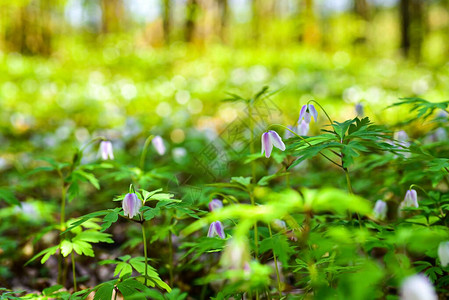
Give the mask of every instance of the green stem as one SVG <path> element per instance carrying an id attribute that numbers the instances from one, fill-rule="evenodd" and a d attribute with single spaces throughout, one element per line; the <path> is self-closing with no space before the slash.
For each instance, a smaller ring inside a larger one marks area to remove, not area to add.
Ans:
<path id="1" fill-rule="evenodd" d="M 108 140 L 104 137 L 96 137 L 92 139 L 83 146 L 80 149 L 81 154 L 89 145 L 97 141 L 106 141 Z"/>
<path id="2" fill-rule="evenodd" d="M 150 143 L 154 137 L 153 135 L 150 135 L 145 141 L 143 149 L 141 154 L 140 161 L 140 169 L 143 170 L 144 170 L 145 159 L 148 147 Z"/>
<path id="3" fill-rule="evenodd" d="M 280 279 L 279 270 L 278 266 L 277 261 L 276 253 L 275 253 L 274 249 L 272 249 L 276 272 L 278 286 L 278 290 L 280 299 L 282 298 L 282 292 Z M 271 226 L 272 225 L 268 224 L 269 234 L 270 234 L 270 238 L 273 242 L 272 229 L 271 231 Z"/>
<path id="4" fill-rule="evenodd" d="M 174 269 L 173 262 L 173 249 L 172 234 L 170 230 L 168 235 L 169 251 L 169 281 L 171 288 L 173 285 L 174 280 L 173 277 L 173 267 Z"/>
<path id="5" fill-rule="evenodd" d="M 349 172 L 347 168 L 343 168 L 344 172 L 345 172 L 347 184 L 348 192 L 351 194 L 353 194 L 353 191 L 350 179 Z"/>
<path id="6" fill-rule="evenodd" d="M 331 125 L 333 124 L 333 122 L 329 115 L 328 115 L 326 111 L 317 101 L 313 100 L 309 100 L 307 104 L 310 104 L 308 103 L 313 102 L 317 104 L 325 114 Z"/>
<path id="7" fill-rule="evenodd" d="M 118 288 L 116 287 L 114 288 L 115 292 L 114 300 L 117 300 L 118 292 Z"/>
<path id="8" fill-rule="evenodd" d="M 258 237 L 257 220 L 254 225 L 254 231 L 255 249 L 255 259 L 259 258 L 258 257 Z M 249 192 L 251 203 L 254 207 L 255 206 L 255 202 L 254 197 L 252 191 Z"/>
<path id="9" fill-rule="evenodd" d="M 299 135 L 298 134 L 287 127 L 283 125 L 279 124 L 273 124 L 269 126 L 268 129 L 275 126 L 281 127 L 289 131 L 293 134 L 301 139 L 305 142 L 310 146 L 312 146 L 312 144 L 306 139 Z M 342 165 L 339 164 L 334 161 L 327 156 L 323 153 L 320 150 L 319 154 L 321 155 L 329 161 L 335 165 L 341 168 L 342 168 Z"/>
<path id="10" fill-rule="evenodd" d="M 142 230 L 142 234 L 144 247 L 145 267 L 145 275 L 144 284 L 147 285 L 147 270 L 148 266 L 147 249 L 146 236 L 145 232 L 144 223 L 142 223 L 141 226 Z"/>
<path id="11" fill-rule="evenodd" d="M 74 253 L 72 252 L 71 254 L 72 268 L 73 282 L 74 286 L 74 290 L 76 293 L 77 289 L 77 283 L 76 279 L 75 264 Z"/>

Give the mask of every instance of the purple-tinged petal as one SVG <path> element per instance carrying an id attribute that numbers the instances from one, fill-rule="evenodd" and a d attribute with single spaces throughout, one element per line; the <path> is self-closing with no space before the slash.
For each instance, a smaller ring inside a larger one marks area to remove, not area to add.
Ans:
<path id="1" fill-rule="evenodd" d="M 308 112 L 307 111 L 304 115 L 304 120 L 308 125 L 311 121 L 311 114 Z"/>
<path id="2" fill-rule="evenodd" d="M 318 114 L 316 109 L 313 104 L 309 104 L 308 107 L 308 111 L 313 117 L 315 121 L 316 123 L 317 121 Z"/>
<path id="3" fill-rule="evenodd" d="M 382 220 L 386 218 L 387 210 L 387 203 L 381 200 L 377 200 L 374 207 L 374 217 L 380 220 Z"/>
<path id="4" fill-rule="evenodd" d="M 122 203 L 122 207 L 124 212 L 124 215 L 130 217 L 128 218 L 132 218 L 139 213 L 141 206 L 142 208 L 142 203 L 135 193 L 128 193 L 124 198 Z"/>
<path id="5" fill-rule="evenodd" d="M 163 140 L 160 136 L 155 136 L 152 141 L 152 143 L 154 147 L 155 148 L 159 155 L 164 155 L 166 151 L 166 149 Z"/>
<path id="6" fill-rule="evenodd" d="M 310 125 L 304 120 L 303 119 L 298 127 L 298 134 L 302 136 L 307 136 L 307 135 L 309 131 Z"/>
<path id="7" fill-rule="evenodd" d="M 262 136 L 262 155 L 265 151 L 265 155 L 267 159 L 268 158 L 270 157 L 273 146 L 272 142 L 271 141 L 270 136 L 268 132 L 264 132 Z"/>
<path id="8" fill-rule="evenodd" d="M 307 105 L 303 105 L 300 111 L 299 119 L 298 120 L 298 124 L 304 116 L 305 112 L 306 114 L 307 109 Z"/>
<path id="9" fill-rule="evenodd" d="M 270 130 L 269 133 L 271 141 L 274 146 L 282 151 L 283 151 L 286 149 L 285 145 L 280 137 L 277 132 Z"/>
<path id="10" fill-rule="evenodd" d="M 222 239 L 225 239 L 225 235 L 222 223 L 220 221 L 216 221 L 214 227 L 215 227 L 215 231 L 218 236 Z"/>
<path id="11" fill-rule="evenodd" d="M 211 237 L 210 238 L 214 236 L 215 229 L 214 224 L 216 222 L 212 222 L 214 223 L 211 223 L 208 231 L 207 237 Z"/>
<path id="12" fill-rule="evenodd" d="M 223 205 L 222 201 L 217 199 L 214 199 L 210 201 L 208 205 L 209 207 L 209 209 L 212 213 L 212 211 L 217 210 L 223 207 Z"/>

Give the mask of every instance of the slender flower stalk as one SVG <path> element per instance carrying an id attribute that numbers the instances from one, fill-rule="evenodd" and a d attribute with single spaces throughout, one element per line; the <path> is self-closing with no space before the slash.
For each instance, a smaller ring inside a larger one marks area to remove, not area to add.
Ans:
<path id="1" fill-rule="evenodd" d="M 277 280 L 278 286 L 279 299 L 283 298 L 282 297 L 282 290 L 281 285 L 279 268 L 278 266 L 276 254 L 273 248 L 273 255 L 275 266 Z M 272 241 L 273 236 L 272 233 L 271 226 L 269 223 L 268 226 L 270 238 Z"/>
<path id="2" fill-rule="evenodd" d="M 74 288 L 75 293 L 77 290 L 77 283 L 76 278 L 75 265 L 74 252 L 71 253 L 72 269 L 73 280 Z"/>
<path id="3" fill-rule="evenodd" d="M 144 280 L 144 284 L 147 285 L 147 272 L 148 266 L 147 249 L 146 237 L 144 224 L 142 221 L 141 226 L 142 234 L 144 249 L 145 267 L 144 276 L 145 276 Z"/>
<path id="4" fill-rule="evenodd" d="M 143 170 L 144 170 L 145 160 L 146 155 L 149 144 L 150 144 L 154 137 L 153 135 L 150 135 L 145 141 L 142 152 L 140 158 L 140 169 Z"/>

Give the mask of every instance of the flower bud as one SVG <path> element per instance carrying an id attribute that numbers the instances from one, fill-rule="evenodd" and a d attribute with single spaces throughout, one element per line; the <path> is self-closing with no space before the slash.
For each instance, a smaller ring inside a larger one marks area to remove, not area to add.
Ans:
<path id="1" fill-rule="evenodd" d="M 225 239 L 225 235 L 222 223 L 220 221 L 216 221 L 212 223 L 211 224 L 209 228 L 208 235 L 206 236 L 211 237 L 218 236 L 222 239 Z"/>
<path id="2" fill-rule="evenodd" d="M 102 141 L 100 144 L 100 154 L 102 159 L 105 160 L 109 159 L 113 160 L 114 158 L 112 144 L 110 141 Z"/>
<path id="3" fill-rule="evenodd" d="M 447 242 L 442 242 L 439 244 L 438 251 L 438 256 L 442 266 L 445 267 L 449 264 L 449 241 L 445 241 Z"/>
<path id="4" fill-rule="evenodd" d="M 154 147 L 155 148 L 159 155 L 164 155 L 166 151 L 166 149 L 163 140 L 160 136 L 155 136 L 152 141 L 152 143 Z"/>
<path id="5" fill-rule="evenodd" d="M 387 203 L 381 200 L 377 200 L 375 204 L 373 213 L 375 218 L 380 220 L 384 220 L 386 218 L 387 210 L 388 210 Z"/>
<path id="6" fill-rule="evenodd" d="M 210 201 L 208 205 L 209 207 L 209 209 L 212 213 L 212 211 L 217 210 L 223 207 L 223 205 L 222 201 L 217 199 L 214 199 Z"/>
<path id="7" fill-rule="evenodd" d="M 425 276 L 421 274 L 416 274 L 405 279 L 402 284 L 401 287 L 400 300 L 438 300 L 438 297 L 432 284 L 429 279 Z"/>
<path id="8" fill-rule="evenodd" d="M 314 106 L 313 104 L 305 104 L 307 105 L 303 105 L 300 111 L 299 120 L 298 118 L 298 122 L 299 124 L 304 117 L 304 120 L 308 125 L 311 121 L 312 115 L 316 123 L 317 119 L 317 115 L 318 117 L 317 111 Z"/>
<path id="9" fill-rule="evenodd" d="M 124 215 L 130 217 L 128 218 L 132 218 L 138 214 L 142 206 L 142 202 L 137 196 L 135 193 L 128 193 L 124 198 L 122 204 Z"/>

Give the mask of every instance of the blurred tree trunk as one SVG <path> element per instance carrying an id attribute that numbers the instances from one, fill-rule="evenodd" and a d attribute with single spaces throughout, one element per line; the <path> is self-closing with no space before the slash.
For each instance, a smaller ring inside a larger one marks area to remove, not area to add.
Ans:
<path id="1" fill-rule="evenodd" d="M 192 42 L 193 40 L 196 24 L 197 15 L 198 11 L 198 0 L 188 0 L 186 8 L 185 32 L 185 41 L 188 42 Z"/>
<path id="2" fill-rule="evenodd" d="M 407 59 L 413 56 L 414 59 L 418 61 L 421 56 L 421 49 L 426 26 L 425 21 L 425 0 L 401 0 L 400 3 L 401 27 L 401 47 L 403 54 Z"/>
<path id="3" fill-rule="evenodd" d="M 163 24 L 163 32 L 165 43 L 168 44 L 170 43 L 171 23 L 171 5 L 170 0 L 162 0 Z"/>
<path id="4" fill-rule="evenodd" d="M 5 35 L 4 35 L 6 47 L 10 51 L 14 51 L 30 55 L 42 55 L 47 56 L 51 54 L 52 50 L 51 44 L 53 35 L 51 23 L 52 4 L 52 0 L 36 0 L 24 5 L 10 9 L 9 20 L 6 24 Z"/>
<path id="5" fill-rule="evenodd" d="M 253 38 L 256 42 L 259 40 L 260 34 L 260 23 L 259 0 L 252 0 L 252 25 L 252 34 Z"/>
<path id="6" fill-rule="evenodd" d="M 219 9 L 220 21 L 219 33 L 220 39 L 224 42 L 226 42 L 227 38 L 226 37 L 226 30 L 228 23 L 228 18 L 229 12 L 228 1 L 226 0 L 217 0 Z"/>
<path id="7" fill-rule="evenodd" d="M 367 0 L 354 0 L 354 12 L 359 16 L 366 21 L 368 21 L 370 18 L 370 8 L 369 4 Z"/>
<path id="8" fill-rule="evenodd" d="M 102 16 L 102 33 L 113 33 L 121 31 L 125 16 L 125 11 L 124 7 L 123 0 L 101 0 Z"/>
<path id="9" fill-rule="evenodd" d="M 305 1 L 299 0 L 300 7 L 303 2 L 302 13 L 299 14 L 301 29 L 302 27 L 300 38 L 301 41 L 308 45 L 315 45 L 319 44 L 321 39 L 321 35 L 318 26 L 316 22 L 316 17 L 314 11 L 314 0 L 303 0 Z"/>

